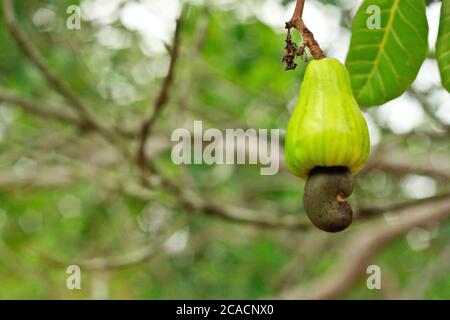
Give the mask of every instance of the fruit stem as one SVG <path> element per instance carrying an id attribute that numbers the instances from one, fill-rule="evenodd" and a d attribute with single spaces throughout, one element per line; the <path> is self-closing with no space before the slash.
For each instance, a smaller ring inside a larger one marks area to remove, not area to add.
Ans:
<path id="1" fill-rule="evenodd" d="M 282 60 L 286 62 L 286 70 L 295 69 L 296 65 L 293 61 L 293 57 L 298 56 L 302 56 L 304 53 L 304 48 L 308 47 L 314 59 L 318 60 L 324 58 L 325 56 L 323 51 L 318 43 L 315 39 L 313 33 L 307 28 L 302 19 L 302 16 L 305 0 L 297 0 L 293 15 L 289 21 L 285 23 L 285 27 L 288 31 L 286 40 L 287 46 L 286 44 L 285 53 Z M 295 44 L 291 40 L 290 31 L 291 27 L 297 29 L 302 36 L 303 40 L 300 48 L 297 48 Z"/>
<path id="2" fill-rule="evenodd" d="M 302 16 L 305 0 L 297 0 L 293 15 L 290 21 L 292 21 L 296 19 L 297 18 L 302 18 Z"/>

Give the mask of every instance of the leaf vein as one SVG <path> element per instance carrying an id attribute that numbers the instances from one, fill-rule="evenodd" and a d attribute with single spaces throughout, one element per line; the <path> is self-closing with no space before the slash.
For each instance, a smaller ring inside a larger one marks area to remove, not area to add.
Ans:
<path id="1" fill-rule="evenodd" d="M 372 78 L 375 71 L 373 70 L 376 70 L 384 50 L 384 47 L 386 43 L 388 38 L 389 32 L 392 28 L 396 9 L 397 9 L 399 4 L 399 0 L 394 0 L 394 2 L 390 10 L 391 14 L 390 13 L 389 19 L 386 26 L 382 41 L 380 45 L 380 50 L 378 50 L 377 55 L 370 72 L 368 75 L 367 81 L 366 82 L 360 91 L 358 95 L 359 96 L 367 90 L 367 88 L 371 89 L 370 81 Z"/>

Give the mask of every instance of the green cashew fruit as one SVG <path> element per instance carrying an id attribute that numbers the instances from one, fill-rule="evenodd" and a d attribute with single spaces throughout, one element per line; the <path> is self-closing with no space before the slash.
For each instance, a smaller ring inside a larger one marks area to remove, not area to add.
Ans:
<path id="1" fill-rule="evenodd" d="M 285 155 L 287 165 L 292 173 L 306 180 L 304 199 L 305 210 L 314 225 L 326 231 L 333 232 L 345 229 L 352 221 L 352 208 L 344 201 L 352 192 L 353 179 L 352 175 L 361 170 L 367 160 L 370 149 L 370 142 L 367 124 L 352 93 L 349 75 L 344 65 L 334 58 L 324 58 L 319 60 L 313 60 L 308 64 L 300 90 L 299 98 L 288 125 L 286 134 Z"/>

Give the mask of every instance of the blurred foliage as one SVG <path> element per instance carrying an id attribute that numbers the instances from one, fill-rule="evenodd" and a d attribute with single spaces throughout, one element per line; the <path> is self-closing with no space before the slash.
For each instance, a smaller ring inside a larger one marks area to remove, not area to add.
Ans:
<path id="1" fill-rule="evenodd" d="M 139 299 L 194 298 L 261 298 L 274 296 L 286 279 L 307 281 L 319 277 L 333 266 L 339 246 L 346 234 L 326 236 L 317 231 L 272 230 L 234 223 L 199 214 L 194 216 L 173 206 L 171 197 L 162 192 L 155 194 L 155 200 L 149 202 L 125 194 L 115 187 L 106 187 L 119 177 L 139 181 L 127 163 L 108 162 L 108 155 L 93 156 L 95 150 L 109 149 L 103 140 L 66 125 L 29 115 L 17 108 L 0 104 L 0 172 L 27 179 L 47 166 L 62 165 L 78 173 L 90 172 L 87 166 L 102 167 L 91 175 L 76 177 L 75 182 L 49 187 L 37 188 L 31 185 L 2 184 L 0 190 L 0 298 L 84 299 L 94 297 L 96 278 L 105 279 L 109 298 Z M 281 58 L 285 35 L 253 16 L 244 18 L 226 7 L 197 5 L 190 7 L 182 33 L 181 52 L 170 102 L 153 131 L 169 139 L 172 130 L 181 126 L 191 127 L 193 119 L 203 119 L 204 126 L 219 128 L 284 128 L 297 95 L 305 64 L 301 63 L 295 72 L 284 72 Z M 157 94 L 168 65 L 168 53 L 146 49 L 141 33 L 128 30 L 118 18 L 108 22 L 82 21 L 82 30 L 68 30 L 65 26 L 66 8 L 78 1 L 30 0 L 14 2 L 19 24 L 33 46 L 41 52 L 50 68 L 56 71 L 103 122 L 135 129 Z M 195 165 L 184 167 L 172 166 L 169 150 L 158 157 L 158 164 L 170 175 L 186 182 L 186 187 L 219 202 L 275 212 L 281 215 L 304 215 L 301 204 L 303 182 L 284 171 L 274 176 L 260 176 L 257 166 L 217 166 Z M 426 249 L 413 250 L 404 237 L 381 252 L 373 262 L 386 270 L 386 280 L 396 284 L 395 293 L 411 289 L 431 265 L 439 269 L 441 253 L 449 245 L 450 227 L 449 222 L 435 227 L 435 234 Z M 182 230 L 187 238 L 172 249 L 165 246 L 150 260 L 126 268 L 103 272 L 82 272 L 82 290 L 66 290 L 66 268 L 46 258 L 53 257 L 70 264 L 90 257 L 119 255 L 154 243 L 156 237 L 187 216 L 190 222 Z M 0 85 L 22 96 L 64 108 L 65 100 L 51 89 L 37 70 L 19 51 L 5 28 L 0 27 Z M 397 201 L 411 198 L 405 191 L 403 178 L 375 170 L 359 182 L 352 199 L 355 203 L 372 204 L 382 200 Z M 396 136 L 385 123 L 377 122 L 376 111 L 369 113 L 380 133 L 380 144 L 397 137 L 396 146 L 406 152 L 444 156 L 448 161 L 450 152 L 448 139 L 431 140 L 423 135 Z M 438 277 L 432 277 L 424 291 L 424 298 L 449 299 L 450 274 L 446 272 Z M 363 277 L 344 298 L 379 299 L 389 297 L 387 292 L 367 289 Z M 31 21 L 40 8 L 49 8 L 54 15 L 49 24 L 37 25 Z M 427 119 L 414 130 L 423 131 L 438 130 L 431 119 Z M 448 182 L 431 180 L 437 194 L 448 189 Z M 326 245 L 315 250 L 313 237 L 326 238 Z M 330 5 L 339 5 L 340 1 L 322 1 Z M 5 24 L 1 11 L 0 26 Z M 106 168 L 111 174 L 103 177 Z"/>

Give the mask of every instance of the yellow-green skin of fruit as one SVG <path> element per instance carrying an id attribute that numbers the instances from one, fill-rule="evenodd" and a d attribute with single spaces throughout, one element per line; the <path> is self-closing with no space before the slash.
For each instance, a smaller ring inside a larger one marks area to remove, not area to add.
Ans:
<path id="1" fill-rule="evenodd" d="M 364 165 L 367 160 L 370 149 L 370 142 L 367 124 L 352 93 L 349 75 L 344 65 L 334 58 L 324 58 L 319 60 L 312 60 L 307 66 L 300 90 L 300 95 L 288 125 L 286 135 L 285 155 L 287 164 L 292 173 L 302 178 L 307 179 L 310 170 L 317 166 L 323 166 L 327 167 L 338 166 L 347 167 L 351 173 L 357 173 Z"/>

